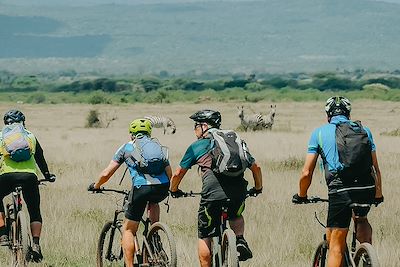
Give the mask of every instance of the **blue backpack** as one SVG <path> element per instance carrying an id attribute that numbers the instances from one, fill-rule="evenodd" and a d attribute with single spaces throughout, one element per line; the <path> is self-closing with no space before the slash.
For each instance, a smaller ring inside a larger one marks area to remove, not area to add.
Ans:
<path id="1" fill-rule="evenodd" d="M 144 174 L 157 175 L 162 173 L 165 171 L 166 163 L 168 159 L 168 151 L 166 147 L 162 146 L 156 138 L 143 137 L 137 136 L 134 141 L 135 147 L 134 151 L 132 152 L 132 156 L 136 164 L 139 171 Z"/>
<path id="2" fill-rule="evenodd" d="M 1 153 L 5 156 L 16 162 L 20 162 L 29 160 L 32 157 L 34 149 L 34 143 L 28 132 L 21 123 L 12 123 L 14 124 L 4 126 L 2 130 L 2 136 Z"/>

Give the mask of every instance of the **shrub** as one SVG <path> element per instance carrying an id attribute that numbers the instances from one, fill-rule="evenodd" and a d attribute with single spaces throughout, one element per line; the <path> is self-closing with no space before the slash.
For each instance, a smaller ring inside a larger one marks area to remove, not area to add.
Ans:
<path id="1" fill-rule="evenodd" d="M 108 98 L 101 94 L 95 94 L 91 96 L 88 101 L 89 104 L 111 104 L 111 102 Z"/>
<path id="2" fill-rule="evenodd" d="M 42 93 L 36 93 L 38 94 L 34 94 L 28 98 L 27 102 L 30 103 L 37 104 L 44 103 L 46 100 L 46 96 Z"/>
<path id="3" fill-rule="evenodd" d="M 96 110 L 90 110 L 87 117 L 86 122 L 86 127 L 89 128 L 97 128 L 101 127 L 101 123 L 99 117 L 99 112 Z"/>

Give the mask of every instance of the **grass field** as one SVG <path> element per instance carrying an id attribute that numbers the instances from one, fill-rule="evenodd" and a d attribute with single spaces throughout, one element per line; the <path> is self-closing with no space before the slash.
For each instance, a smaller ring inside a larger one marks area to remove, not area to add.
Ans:
<path id="1" fill-rule="evenodd" d="M 95 106 L 104 117 L 114 113 L 117 118 L 108 128 L 85 128 L 86 117 L 92 105 L 17 105 L 27 116 L 27 128 L 33 131 L 41 143 L 51 170 L 59 177 L 56 183 L 41 187 L 43 224 L 42 248 L 45 260 L 40 266 L 95 266 L 96 244 L 102 225 L 113 216 L 116 200 L 113 195 L 97 195 L 88 193 L 86 189 L 89 183 L 96 180 L 99 173 L 108 163 L 118 147 L 128 140 L 128 124 L 132 119 L 148 114 L 167 114 L 177 123 L 177 133 L 173 135 L 163 135 L 161 129 L 155 129 L 153 135 L 170 148 L 170 161 L 175 170 L 188 145 L 195 140 L 192 121 L 187 117 L 197 110 L 206 107 L 220 110 L 223 117 L 222 128 L 236 128 L 240 124 L 236 107 L 243 103 L 226 103 L 194 104 L 147 105 L 143 104 L 114 106 L 110 105 Z M 324 230 L 314 219 L 314 211 L 318 212 L 325 222 L 326 209 L 323 204 L 300 206 L 291 205 L 291 196 L 297 192 L 299 175 L 311 131 L 326 121 L 322 102 L 286 102 L 277 104 L 276 122 L 271 132 L 244 132 L 240 135 L 246 140 L 252 153 L 261 165 L 264 178 L 264 192 L 260 197 L 248 199 L 244 214 L 246 221 L 246 237 L 254 253 L 254 258 L 241 266 L 310 266 L 313 250 L 321 239 Z M 400 147 L 400 136 L 379 135 L 399 129 L 400 107 L 397 102 L 361 101 L 353 102 L 353 118 L 358 119 L 370 127 L 374 136 L 382 173 L 385 203 L 378 208 L 373 208 L 369 217 L 374 229 L 373 240 L 379 255 L 381 266 L 400 266 L 400 260 L 400 227 L 398 223 L 400 208 L 398 202 Z M 162 220 L 170 226 L 176 238 L 179 266 L 198 266 L 196 245 L 197 241 L 196 219 L 199 198 L 182 199 L 170 199 L 171 208 L 168 215 L 162 204 Z M 199 191 L 202 182 L 194 167 L 184 179 L 181 186 L 183 190 Z M 317 169 L 309 194 L 326 196 L 326 189 L 321 172 Z M 124 168 L 120 168 L 118 172 L 108 183 L 108 187 L 117 187 Z M 266 112 L 270 102 L 251 104 L 251 109 Z M 0 266 L 7 265 L 7 252 L 5 248 L 0 248 Z M 11 108 L 10 104 L 0 104 L 0 114 Z M 125 179 L 123 188 L 129 188 L 129 179 Z M 250 173 L 245 173 L 252 186 Z M 245 108 L 250 106 L 247 102 Z"/>

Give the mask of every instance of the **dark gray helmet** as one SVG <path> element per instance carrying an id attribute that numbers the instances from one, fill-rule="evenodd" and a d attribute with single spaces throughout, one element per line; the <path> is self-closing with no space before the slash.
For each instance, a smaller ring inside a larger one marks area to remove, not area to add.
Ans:
<path id="1" fill-rule="evenodd" d="M 9 111 L 5 113 L 3 120 L 4 120 L 4 124 L 7 125 L 14 123 L 24 123 L 25 121 L 25 116 L 21 111 L 17 110 L 9 110 Z"/>
<path id="2" fill-rule="evenodd" d="M 333 96 L 335 97 L 331 97 L 326 101 L 325 108 L 328 117 L 330 117 L 340 115 L 344 115 L 347 117 L 349 117 L 351 110 L 351 102 L 346 98 L 342 96 Z"/>
<path id="3" fill-rule="evenodd" d="M 209 110 L 205 109 L 207 110 L 202 110 L 198 111 L 189 117 L 196 122 L 204 122 L 210 124 L 211 126 L 219 128 L 221 124 L 221 120 L 222 121 L 220 112 L 212 110 Z"/>

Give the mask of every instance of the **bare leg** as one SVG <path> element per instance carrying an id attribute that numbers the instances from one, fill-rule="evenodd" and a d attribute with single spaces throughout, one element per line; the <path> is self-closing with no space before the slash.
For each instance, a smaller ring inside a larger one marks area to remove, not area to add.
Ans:
<path id="1" fill-rule="evenodd" d="M 42 223 L 40 222 L 32 222 L 30 225 L 31 229 L 32 237 L 35 237 L 40 238 L 42 226 Z"/>
<path id="2" fill-rule="evenodd" d="M 205 238 L 203 239 L 199 239 L 198 244 L 198 252 L 200 264 L 201 267 L 210 267 L 211 265 L 211 239 L 209 238 Z"/>
<path id="3" fill-rule="evenodd" d="M 357 225 L 357 240 L 361 243 L 367 242 L 368 243 L 372 244 L 372 228 L 368 221 L 367 217 L 357 217 L 359 218 L 354 217 L 354 219 Z"/>
<path id="4" fill-rule="evenodd" d="M 327 228 L 327 237 L 329 244 L 328 263 L 328 267 L 341 267 L 344 256 L 346 237 L 348 232 L 348 228 Z"/>
<path id="5" fill-rule="evenodd" d="M 148 215 L 151 222 L 152 223 L 158 222 L 159 221 L 160 213 L 160 208 L 158 203 L 149 203 L 148 206 Z"/>
<path id="6" fill-rule="evenodd" d="M 245 217 L 241 216 L 240 217 L 229 220 L 229 224 L 231 228 L 234 232 L 236 236 L 243 236 L 244 234 L 244 218 Z"/>
<path id="7" fill-rule="evenodd" d="M 139 222 L 134 221 L 127 219 L 125 219 L 123 226 L 122 245 L 125 263 L 126 267 L 133 267 L 133 263 L 135 250 L 135 239 L 137 230 L 139 223 Z"/>
<path id="8" fill-rule="evenodd" d="M 5 225 L 5 220 L 4 222 L 5 214 L 4 212 L 0 212 L 0 227 L 6 226 Z M 0 203 L 1 205 L 3 204 L 1 203 Z"/>

